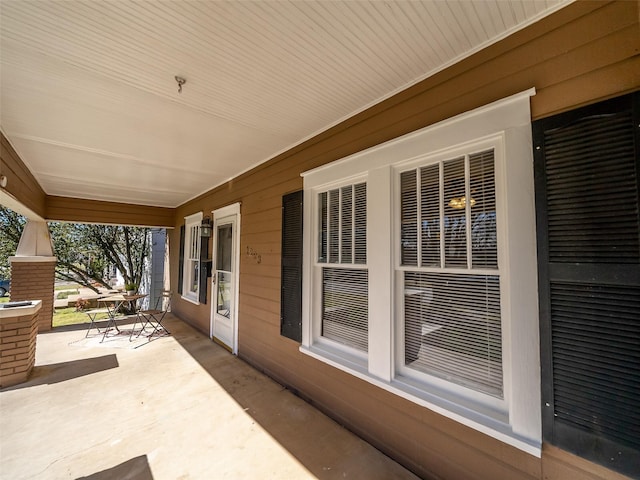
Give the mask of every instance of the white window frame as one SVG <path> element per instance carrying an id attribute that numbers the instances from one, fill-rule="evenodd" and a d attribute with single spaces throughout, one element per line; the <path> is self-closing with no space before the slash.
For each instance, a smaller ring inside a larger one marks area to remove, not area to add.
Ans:
<path id="1" fill-rule="evenodd" d="M 182 298 L 194 304 L 199 304 L 199 281 L 194 292 L 191 288 L 191 281 L 194 271 L 193 270 L 194 261 L 200 262 L 200 247 L 201 243 L 200 236 L 200 227 L 203 217 L 203 212 L 199 212 L 185 217 L 185 233 L 184 248 L 183 273 Z"/>
<path id="2" fill-rule="evenodd" d="M 541 456 L 541 424 L 537 276 L 533 166 L 529 98 L 536 93 L 530 89 L 332 163 L 304 173 L 304 223 L 302 352 L 375 385 L 536 456 Z M 449 157 L 457 151 L 469 153 L 484 145 L 494 147 L 499 260 L 501 284 L 503 395 L 501 399 L 424 374 L 415 375 L 401 367 L 402 353 L 398 312 L 402 309 L 399 275 L 403 273 L 399 265 L 399 170 Z M 362 358 L 328 344 L 317 335 L 319 304 L 317 257 L 317 193 L 334 185 L 355 183 L 354 178 L 367 180 L 367 265 L 369 272 L 369 353 Z"/>
<path id="3" fill-rule="evenodd" d="M 503 416 L 509 412 L 505 398 L 500 399 L 442 379 L 403 366 L 404 350 L 403 334 L 404 320 L 403 316 L 404 284 L 403 276 L 405 271 L 414 272 L 495 275 L 500 278 L 500 299 L 509 298 L 508 259 L 503 247 L 507 241 L 504 205 L 504 176 L 498 174 L 505 171 L 504 140 L 504 133 L 489 137 L 452 148 L 433 155 L 429 155 L 406 162 L 400 162 L 393 166 L 394 192 L 400 192 L 400 174 L 404 171 L 444 162 L 486 150 L 494 150 L 494 159 L 498 256 L 498 267 L 494 269 L 465 267 L 433 267 L 407 266 L 401 264 L 400 226 L 400 201 L 396 194 L 394 218 L 395 279 L 396 291 L 395 299 L 396 305 L 395 320 L 395 380 L 410 385 L 421 385 L 431 390 L 439 390 L 443 396 L 450 396 L 472 402 L 484 408 L 490 409 Z M 502 361 L 503 367 L 503 396 L 508 390 L 504 384 L 507 379 L 504 372 L 508 367 L 503 351 Z M 502 331 L 503 345 L 508 339 L 504 331 L 508 326 L 502 317 Z M 504 317 L 504 302 L 501 302 L 501 316 Z M 472 259 L 467 258 L 468 265 Z"/>
<path id="4" fill-rule="evenodd" d="M 359 269 L 368 270 L 368 263 L 363 264 L 349 263 L 336 263 L 328 261 L 329 254 L 327 250 L 327 261 L 323 262 L 318 261 L 319 244 L 318 239 L 319 207 L 319 197 L 321 193 L 326 192 L 348 186 L 367 182 L 367 177 L 361 175 L 347 178 L 343 178 L 339 181 L 315 186 L 310 192 L 305 191 L 305 205 L 309 204 L 313 212 L 314 231 L 312 256 L 313 294 L 313 303 L 311 307 L 315 312 L 312 316 L 312 323 L 307 332 L 316 350 L 321 351 L 329 358 L 333 357 L 356 368 L 366 370 L 367 360 L 367 353 L 321 335 L 322 327 L 322 276 L 324 268 Z M 370 198 L 367 193 L 367 203 Z M 342 253 L 340 247 L 339 257 Z M 355 250 L 353 253 L 355 261 Z M 339 232 L 339 239 L 342 237 Z"/>

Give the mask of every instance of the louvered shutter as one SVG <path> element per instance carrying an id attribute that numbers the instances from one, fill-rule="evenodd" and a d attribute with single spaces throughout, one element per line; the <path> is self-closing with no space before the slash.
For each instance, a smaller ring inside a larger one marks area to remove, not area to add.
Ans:
<path id="1" fill-rule="evenodd" d="M 538 231 L 543 394 L 543 434 L 546 441 L 626 474 L 640 477 L 640 239 L 639 186 L 640 160 L 638 127 L 640 95 L 636 93 L 533 123 L 534 132 Z"/>
<path id="2" fill-rule="evenodd" d="M 282 205 L 282 242 L 281 277 L 281 335 L 300 342 L 302 337 L 301 323 L 302 313 L 302 256 L 303 244 L 302 240 L 303 234 L 303 191 L 298 191 L 293 193 L 283 196 Z"/>

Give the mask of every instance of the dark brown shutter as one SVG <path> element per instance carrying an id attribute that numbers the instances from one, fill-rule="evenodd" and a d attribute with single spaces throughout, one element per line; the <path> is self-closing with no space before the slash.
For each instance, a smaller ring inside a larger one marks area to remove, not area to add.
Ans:
<path id="1" fill-rule="evenodd" d="M 183 224 L 180 228 L 179 258 L 178 273 L 178 281 L 177 290 L 179 294 L 183 294 L 183 272 L 184 262 L 185 240 L 185 227 Z"/>
<path id="2" fill-rule="evenodd" d="M 303 231 L 302 221 L 303 217 L 303 192 L 299 191 L 283 196 L 282 205 L 282 244 L 281 277 L 281 334 L 296 341 L 300 342 L 302 337 L 302 255 L 303 245 L 302 241 Z"/>
<path id="3" fill-rule="evenodd" d="M 640 94 L 636 93 L 535 122 L 533 126 L 536 180 L 536 199 L 538 231 L 543 397 L 543 437 L 548 442 L 628 475 L 640 477 L 640 224 L 638 179 L 640 175 L 639 134 L 639 106 Z"/>

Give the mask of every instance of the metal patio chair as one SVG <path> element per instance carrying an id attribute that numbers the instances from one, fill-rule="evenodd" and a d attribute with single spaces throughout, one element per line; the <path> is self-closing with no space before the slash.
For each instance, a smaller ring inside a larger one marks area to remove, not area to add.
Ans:
<path id="1" fill-rule="evenodd" d="M 100 314 L 109 314 L 109 310 L 105 308 L 101 308 L 97 309 L 93 309 L 85 311 L 90 320 L 90 324 L 84 337 L 87 338 L 91 329 L 95 327 L 98 332 L 98 334 L 102 333 L 99 328 L 97 324 L 97 316 Z"/>
<path id="2" fill-rule="evenodd" d="M 168 291 L 163 291 L 156 301 L 155 309 L 141 310 L 137 312 L 136 321 L 130 335 L 130 341 L 135 330 L 136 323 L 139 319 L 143 326 L 136 336 L 139 337 L 144 332 L 148 326 L 154 328 L 148 336 L 150 339 L 155 333 L 159 334 L 163 331 L 162 335 L 170 335 L 171 333 L 162 323 L 166 315 L 170 308 L 172 292 Z"/>

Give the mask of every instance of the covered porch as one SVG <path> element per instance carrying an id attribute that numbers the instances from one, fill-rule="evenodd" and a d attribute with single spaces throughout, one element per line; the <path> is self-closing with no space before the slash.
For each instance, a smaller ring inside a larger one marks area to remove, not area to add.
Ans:
<path id="1" fill-rule="evenodd" d="M 172 335 L 129 347 L 125 342 L 83 343 L 86 325 L 59 327 L 38 336 L 36 366 L 28 382 L 0 390 L 0 450 L 2 454 L 2 477 L 16 480 L 30 478 L 152 479 L 241 478 L 321 478 L 413 479 L 417 477 L 286 389 L 172 315 L 167 321 Z"/>

